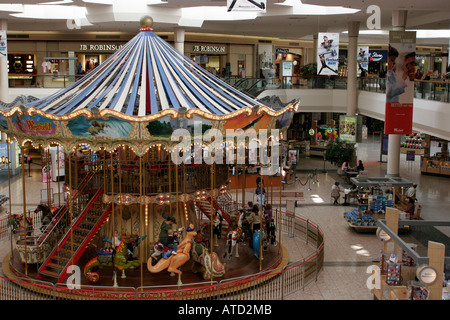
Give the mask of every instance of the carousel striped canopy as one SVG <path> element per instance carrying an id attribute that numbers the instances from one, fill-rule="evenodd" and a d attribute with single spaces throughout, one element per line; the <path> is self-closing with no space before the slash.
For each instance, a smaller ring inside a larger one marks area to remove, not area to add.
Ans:
<path id="1" fill-rule="evenodd" d="M 56 115 L 66 115 L 84 108 L 112 109 L 130 116 L 144 116 L 157 113 L 166 109 L 172 108 L 178 110 L 183 107 L 187 109 L 196 108 L 215 115 L 224 115 L 249 106 L 251 107 L 262 104 L 238 90 L 208 72 L 186 57 L 161 38 L 152 32 L 150 28 L 142 28 L 138 34 L 101 64 L 70 86 L 48 97 L 26 104 L 26 108 L 32 106 L 48 113 Z"/>

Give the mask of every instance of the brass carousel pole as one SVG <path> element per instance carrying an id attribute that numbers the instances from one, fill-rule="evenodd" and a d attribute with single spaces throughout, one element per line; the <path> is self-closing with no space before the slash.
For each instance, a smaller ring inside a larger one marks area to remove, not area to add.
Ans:
<path id="1" fill-rule="evenodd" d="M 47 150 L 46 149 L 47 157 L 46 155 L 47 161 L 46 166 L 47 174 L 47 178 L 46 182 L 47 188 L 47 199 L 48 207 L 51 211 L 51 202 L 52 198 L 51 191 L 51 179 L 52 179 L 50 171 L 51 169 L 50 149 L 50 144 Z"/>
<path id="2" fill-rule="evenodd" d="M 259 208 L 260 222 L 260 232 L 259 251 L 259 270 L 261 273 L 262 269 L 262 258 L 263 260 L 262 253 L 263 231 L 263 213 L 262 209 L 263 205 L 263 196 L 264 184 L 262 172 L 262 163 L 260 163 L 260 176 L 261 180 L 260 193 L 260 204 Z"/>
<path id="3" fill-rule="evenodd" d="M 238 216 L 238 203 L 239 198 L 238 191 L 239 191 L 238 184 L 238 160 L 237 149 L 236 147 L 235 158 L 235 180 L 236 198 L 236 218 L 237 220 Z M 236 221 L 236 225 L 237 223 L 239 221 Z"/>
<path id="4" fill-rule="evenodd" d="M 122 148 L 118 147 L 118 172 L 119 178 L 118 176 L 119 182 L 119 197 L 120 201 L 119 212 L 119 216 L 122 217 L 123 204 L 122 191 L 122 171 L 121 169 L 122 165 L 121 160 L 122 162 L 121 153 L 121 149 Z M 122 219 L 120 219 L 120 227 L 121 233 L 123 229 L 122 226 Z"/>
<path id="5" fill-rule="evenodd" d="M 114 220 L 115 213 L 114 208 L 115 210 L 114 195 L 114 175 L 113 170 L 114 172 L 113 158 L 114 148 L 110 153 L 110 169 L 111 189 L 111 213 L 112 233 L 112 244 L 113 250 L 116 246 L 115 241 L 115 218 Z"/>
<path id="6" fill-rule="evenodd" d="M 143 200 L 142 202 L 143 196 L 143 184 L 142 163 L 142 156 L 139 156 L 139 167 L 140 185 L 139 212 L 140 216 L 139 223 L 139 227 L 140 231 L 139 232 L 141 236 L 143 233 Z M 140 238 L 140 242 L 139 249 L 140 247 L 141 275 L 141 289 L 143 286 L 143 245 L 141 240 Z"/>
<path id="7" fill-rule="evenodd" d="M 178 179 L 178 175 L 179 171 L 178 168 L 178 164 L 174 163 L 175 171 L 175 181 L 176 187 L 175 185 L 176 199 L 176 208 L 177 220 L 180 225 L 178 226 L 180 227 L 182 226 L 179 212 L 179 196 Z"/>
<path id="8" fill-rule="evenodd" d="M 171 185 L 171 154 L 172 153 L 168 152 L 168 174 L 169 184 L 168 188 L 169 200 L 169 216 L 172 216 L 172 207 L 171 198 L 172 200 L 171 194 L 172 190 Z"/>
<path id="9" fill-rule="evenodd" d="M 6 141 L 7 145 L 8 165 L 8 179 L 9 199 L 9 213 L 8 217 L 10 224 L 10 236 L 11 250 L 11 254 L 12 258 L 14 256 L 13 249 L 13 225 L 11 220 L 12 208 L 11 189 L 11 176 L 10 172 L 11 166 L 10 144 L 8 137 Z"/>
<path id="10" fill-rule="evenodd" d="M 23 200 L 23 209 L 24 213 L 23 217 L 25 233 L 24 231 L 24 238 L 25 258 L 25 273 L 26 277 L 28 275 L 27 248 L 27 218 L 26 209 L 27 211 L 26 204 L 26 193 L 25 178 L 25 174 L 24 159 L 25 161 L 24 152 L 25 148 L 23 146 L 22 149 L 22 180 Z"/>
<path id="11" fill-rule="evenodd" d="M 210 228 L 210 244 L 211 264 L 210 271 L 211 269 L 211 274 L 210 279 L 211 277 L 211 283 L 213 280 L 213 276 L 212 272 L 213 268 L 212 256 L 213 250 L 213 226 L 214 214 L 213 199 L 214 179 L 214 165 L 215 163 L 214 160 L 210 167 L 211 175 L 211 179 L 210 177 L 211 183 L 211 189 L 210 200 L 211 198 L 210 205 L 210 221 L 211 219 Z"/>
<path id="12" fill-rule="evenodd" d="M 61 205 L 60 192 L 61 194 L 60 183 L 60 159 L 59 148 L 59 144 L 57 144 L 57 162 L 57 174 L 58 192 L 58 207 L 62 206 Z"/>
<path id="13" fill-rule="evenodd" d="M 72 196 L 73 192 L 72 179 L 72 172 L 71 167 L 72 169 L 72 163 L 71 159 L 73 154 L 69 154 L 69 201 L 70 205 L 69 206 L 70 224 L 70 228 L 71 246 L 71 260 L 72 260 L 71 264 L 73 265 L 73 246 L 72 235 L 73 227 L 72 223 L 73 211 L 73 205 Z M 77 157 L 76 150 L 75 148 L 75 157 Z"/>
<path id="14" fill-rule="evenodd" d="M 282 161 L 282 145 L 281 134 L 279 137 L 280 162 L 279 167 L 280 182 L 279 183 L 279 206 L 278 225 L 278 234 L 279 232 L 278 241 L 278 253 L 280 253 L 281 249 L 281 232 L 282 224 L 281 226 L 282 220 L 281 208 L 282 200 L 282 170 L 283 166 Z"/>
<path id="15" fill-rule="evenodd" d="M 245 193 L 246 181 L 246 154 L 245 145 L 244 147 L 244 163 L 242 166 L 243 175 L 242 182 L 242 206 L 244 214 L 244 218 L 245 217 L 246 197 L 245 198 L 246 192 Z M 236 201 L 237 203 L 237 198 Z M 250 207 L 249 209 L 251 209 Z M 237 150 L 236 151 L 237 153 Z"/>

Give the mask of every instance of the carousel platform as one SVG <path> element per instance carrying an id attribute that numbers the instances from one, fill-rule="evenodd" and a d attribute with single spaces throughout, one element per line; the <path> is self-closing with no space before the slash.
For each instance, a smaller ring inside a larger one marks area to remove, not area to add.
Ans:
<path id="1" fill-rule="evenodd" d="M 263 260 L 256 258 L 248 240 L 239 244 L 239 257 L 234 256 L 236 252 L 234 249 L 232 258 L 224 258 L 226 247 L 225 230 L 223 235 L 214 247 L 214 251 L 218 254 L 221 262 L 225 265 L 226 273 L 221 277 L 214 277 L 214 281 L 220 282 L 237 278 L 241 281 L 247 277 L 284 267 L 289 262 L 289 254 L 282 245 L 268 245 L 263 252 Z M 170 287 L 177 286 L 178 276 L 172 275 L 166 270 L 156 273 L 150 273 L 145 262 L 139 268 L 126 270 L 126 278 L 121 278 L 121 271 L 117 272 L 117 287 L 113 287 L 113 267 L 102 267 L 97 271 L 100 275 L 99 282 L 93 283 L 82 275 L 80 280 L 82 289 L 90 290 L 94 287 L 113 291 L 123 288 L 148 288 L 162 290 Z M 6 276 L 13 280 L 21 279 L 25 284 L 27 279 L 33 284 L 37 280 L 45 282 L 51 285 L 56 285 L 56 280 L 50 277 L 43 277 L 38 280 L 36 265 L 28 265 L 25 272 L 25 264 L 21 261 L 19 253 L 15 250 L 13 257 L 9 253 L 3 262 L 4 270 Z M 190 261 L 180 268 L 182 272 L 181 280 L 185 289 L 191 286 L 198 286 L 203 283 L 210 284 L 212 279 L 204 279 L 200 264 L 194 261 L 191 256 Z M 84 265 L 97 254 L 91 249 L 87 249 L 77 264 L 82 272 Z M 42 293 L 42 286 L 36 286 L 36 290 Z M 27 289 L 33 290 L 34 285 L 26 285 Z M 74 298 L 80 296 L 75 291 Z M 65 298 L 71 298 L 64 294 Z M 238 290 L 243 287 L 236 287 Z"/>

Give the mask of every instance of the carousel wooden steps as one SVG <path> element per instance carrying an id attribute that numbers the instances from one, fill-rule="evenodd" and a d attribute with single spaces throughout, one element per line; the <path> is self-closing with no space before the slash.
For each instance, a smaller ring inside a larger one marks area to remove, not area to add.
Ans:
<path id="1" fill-rule="evenodd" d="M 211 198 L 206 198 L 208 199 L 199 199 L 195 201 L 196 204 L 200 211 L 204 213 L 208 218 L 209 219 L 211 219 Z M 213 199 L 213 209 L 214 213 L 218 210 L 224 219 L 231 225 L 231 220 L 227 212 Z"/>
<path id="2" fill-rule="evenodd" d="M 41 267 L 38 271 L 39 275 L 46 276 L 57 274 L 58 282 L 62 282 L 67 276 L 65 271 L 69 264 L 75 264 L 81 256 L 88 244 L 109 215 L 111 211 L 111 205 L 104 205 L 102 199 L 103 190 L 99 190 L 93 198 L 89 202 L 84 210 L 79 214 L 77 219 L 72 228 L 72 231 L 68 231 L 63 239 L 50 256 Z"/>
<path id="3" fill-rule="evenodd" d="M 59 277 L 59 273 L 48 270 L 44 270 L 40 272 L 41 275 L 57 279 Z"/>

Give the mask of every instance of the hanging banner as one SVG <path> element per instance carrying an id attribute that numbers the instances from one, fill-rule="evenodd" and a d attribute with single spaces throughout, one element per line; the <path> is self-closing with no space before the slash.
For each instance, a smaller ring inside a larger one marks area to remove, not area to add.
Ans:
<path id="1" fill-rule="evenodd" d="M 339 59 L 338 61 L 339 53 L 339 33 L 318 33 L 318 47 L 317 54 L 318 52 L 317 63 L 317 75 L 338 75 L 338 67 Z"/>
<path id="2" fill-rule="evenodd" d="M 385 134 L 412 134 L 413 109 L 415 69 L 416 32 L 390 31 L 389 38 L 388 65 L 386 89 L 385 126 Z"/>
<path id="3" fill-rule="evenodd" d="M 357 118 L 356 116 L 352 116 L 342 115 L 339 118 L 339 136 L 340 140 L 345 142 L 348 143 L 355 143 L 356 141 L 356 136 Z"/>
<path id="4" fill-rule="evenodd" d="M 5 30 L 0 30 L 0 56 L 8 57 L 7 56 L 7 34 Z"/>
<path id="5" fill-rule="evenodd" d="M 358 46 L 357 63 L 357 73 L 359 76 L 364 69 L 365 72 L 367 76 L 368 71 L 369 57 L 370 55 L 368 46 Z"/>

